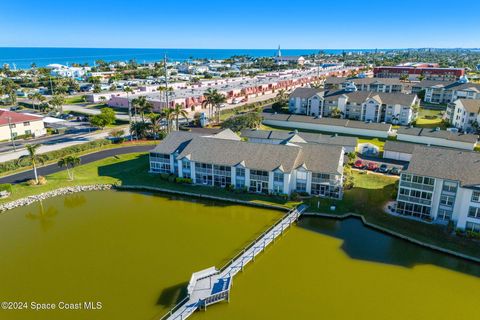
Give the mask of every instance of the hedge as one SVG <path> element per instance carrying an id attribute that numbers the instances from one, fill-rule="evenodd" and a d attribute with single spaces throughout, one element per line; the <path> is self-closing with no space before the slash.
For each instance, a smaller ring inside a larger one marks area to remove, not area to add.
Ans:
<path id="1" fill-rule="evenodd" d="M 91 141 L 83 144 L 76 145 L 53 151 L 48 152 L 41 154 L 42 158 L 46 162 L 57 160 L 63 157 L 85 151 L 96 149 L 112 143 L 110 140 L 104 139 Z M 31 166 L 31 162 L 27 157 L 21 160 L 23 161 L 16 160 L 12 160 L 0 163 L 0 173 L 4 173 L 22 168 Z"/>

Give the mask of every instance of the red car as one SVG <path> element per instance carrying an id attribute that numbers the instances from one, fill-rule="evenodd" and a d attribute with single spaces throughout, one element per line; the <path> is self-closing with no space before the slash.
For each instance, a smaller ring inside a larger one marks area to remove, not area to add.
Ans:
<path id="1" fill-rule="evenodd" d="M 378 170 L 379 167 L 377 163 L 373 162 L 369 162 L 367 165 L 367 170 L 374 171 Z"/>
<path id="2" fill-rule="evenodd" d="M 365 163 L 361 160 L 356 160 L 354 164 L 354 167 L 358 169 L 362 169 L 366 167 Z"/>

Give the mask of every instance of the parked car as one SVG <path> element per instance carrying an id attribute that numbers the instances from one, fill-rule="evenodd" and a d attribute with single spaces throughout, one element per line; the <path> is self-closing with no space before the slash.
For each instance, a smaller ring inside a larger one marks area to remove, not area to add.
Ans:
<path id="1" fill-rule="evenodd" d="M 362 160 L 356 160 L 354 164 L 354 167 L 358 169 L 364 169 L 366 165 L 365 164 Z"/>
<path id="2" fill-rule="evenodd" d="M 387 173 L 389 171 L 389 167 L 385 164 L 381 164 L 378 169 L 378 172 L 385 173 Z"/>
<path id="3" fill-rule="evenodd" d="M 390 174 L 395 175 L 400 175 L 401 171 L 401 169 L 397 167 L 393 167 L 390 171 Z"/>
<path id="4" fill-rule="evenodd" d="M 367 166 L 367 170 L 374 171 L 378 170 L 379 167 L 377 163 L 373 162 L 368 162 Z"/>

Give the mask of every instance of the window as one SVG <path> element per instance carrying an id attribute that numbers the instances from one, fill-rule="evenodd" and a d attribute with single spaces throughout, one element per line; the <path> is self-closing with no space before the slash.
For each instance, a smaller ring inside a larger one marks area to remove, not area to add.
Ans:
<path id="1" fill-rule="evenodd" d="M 447 221 L 451 220 L 452 216 L 452 211 L 450 210 L 443 209 L 439 209 L 438 212 L 438 219 L 442 220 Z"/>
<path id="2" fill-rule="evenodd" d="M 297 175 L 296 176 L 298 180 L 306 180 L 307 178 L 307 172 L 303 171 L 297 171 Z"/>
<path id="3" fill-rule="evenodd" d="M 16 124 L 12 124 L 14 123 L 10 124 L 10 128 L 16 128 Z"/>
<path id="4" fill-rule="evenodd" d="M 446 205 L 449 206 L 453 206 L 454 202 L 454 197 L 443 195 L 442 195 L 440 199 L 440 204 Z"/>
<path id="5" fill-rule="evenodd" d="M 25 130 L 25 134 L 28 135 L 32 134 L 31 133 L 31 130 Z"/>
<path id="6" fill-rule="evenodd" d="M 30 122 L 27 121 L 22 123 L 24 124 L 22 125 L 26 126 L 30 126 Z"/>
<path id="7" fill-rule="evenodd" d="M 480 232 L 480 224 L 471 222 L 467 222 L 466 225 L 466 231 L 469 231 Z"/>
<path id="8" fill-rule="evenodd" d="M 236 168 L 236 175 L 237 179 L 239 177 L 245 177 L 245 169 L 243 168 Z"/>
<path id="9" fill-rule="evenodd" d="M 472 194 L 471 202 L 480 202 L 480 191 L 474 191 Z"/>
<path id="10" fill-rule="evenodd" d="M 299 192 L 306 192 L 306 182 L 301 182 L 297 181 L 296 187 L 296 191 Z"/>
<path id="11" fill-rule="evenodd" d="M 450 192 L 451 192 L 455 193 L 457 188 L 457 183 L 448 181 L 445 181 L 443 185 L 443 191 Z"/>
<path id="12" fill-rule="evenodd" d="M 480 219 L 480 207 L 470 207 L 468 213 L 468 217 L 473 218 Z"/>
<path id="13" fill-rule="evenodd" d="M 281 172 L 274 172 L 274 182 L 281 183 L 283 183 L 284 179 L 284 174 Z"/>

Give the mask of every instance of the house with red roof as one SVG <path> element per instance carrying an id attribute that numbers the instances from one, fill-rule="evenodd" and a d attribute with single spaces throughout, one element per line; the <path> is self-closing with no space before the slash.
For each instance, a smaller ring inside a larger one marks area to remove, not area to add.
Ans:
<path id="1" fill-rule="evenodd" d="M 9 140 L 13 137 L 15 137 L 27 135 L 31 135 L 35 137 L 41 136 L 46 134 L 46 130 L 44 126 L 43 117 L 31 114 L 26 114 L 9 111 L 4 109 L 0 109 L 0 140 Z"/>

